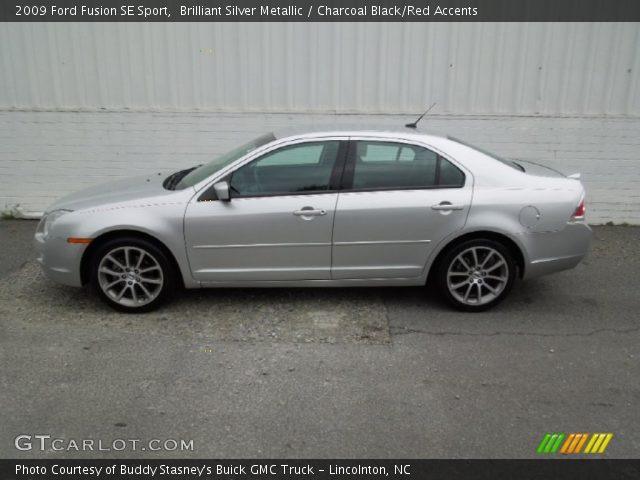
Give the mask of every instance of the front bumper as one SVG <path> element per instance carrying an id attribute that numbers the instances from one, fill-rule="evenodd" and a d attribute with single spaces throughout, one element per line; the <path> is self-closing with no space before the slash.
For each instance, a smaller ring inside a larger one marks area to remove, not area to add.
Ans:
<path id="1" fill-rule="evenodd" d="M 49 237 L 45 239 L 41 233 L 35 233 L 34 244 L 37 254 L 37 260 L 45 274 L 54 281 L 62 284 L 77 287 L 82 286 L 81 275 L 81 266 L 82 256 L 87 245 L 67 243 L 66 238 L 54 237 Z"/>
<path id="2" fill-rule="evenodd" d="M 568 223 L 562 231 L 534 233 L 526 234 L 523 239 L 530 259 L 526 262 L 523 278 L 527 279 L 549 274 L 573 268 L 587 255 L 592 237 L 592 230 L 587 224 L 580 222 Z"/>

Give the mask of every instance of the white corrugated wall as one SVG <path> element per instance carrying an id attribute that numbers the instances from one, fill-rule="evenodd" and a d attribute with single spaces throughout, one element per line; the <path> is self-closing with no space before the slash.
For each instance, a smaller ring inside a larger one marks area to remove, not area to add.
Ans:
<path id="1" fill-rule="evenodd" d="M 592 114 L 640 115 L 640 29 L 637 23 L 233 23 L 75 23 L 24 24 L 14 23 L 0 25 L 0 108 L 36 109 L 136 109 L 293 112 L 404 113 L 418 111 L 435 100 L 438 112 L 456 114 Z"/>
<path id="2" fill-rule="evenodd" d="M 564 170 L 583 170 L 596 216 L 591 219 L 640 222 L 640 200 L 635 187 L 640 178 L 640 23 L 164 23 L 0 23 L 0 192 L 0 209 L 7 210 L 19 203 L 24 210 L 41 211 L 53 198 L 75 187 L 144 170 L 189 165 L 193 158 L 205 159 L 261 128 L 320 121 L 342 121 L 326 114 L 359 113 L 358 120 L 370 122 L 383 114 L 414 114 L 436 101 L 431 124 L 450 133 L 466 132 L 475 141 L 502 154 L 547 161 Z M 166 148 L 157 154 L 159 141 L 166 141 L 181 147 L 170 157 Z M 133 138 L 128 129 L 139 125 L 141 135 Z M 149 112 L 162 112 L 166 123 Z M 170 128 L 177 121 L 185 128 Z M 260 117 L 260 113 L 285 114 Z M 201 112 L 197 118 L 187 112 Z"/>

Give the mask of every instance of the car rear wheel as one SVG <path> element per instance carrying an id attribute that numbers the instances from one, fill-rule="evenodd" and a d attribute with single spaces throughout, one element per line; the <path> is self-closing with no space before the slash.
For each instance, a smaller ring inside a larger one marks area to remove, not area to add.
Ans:
<path id="1" fill-rule="evenodd" d="M 155 309 L 167 300 L 175 285 L 175 278 L 171 263 L 164 252 L 154 244 L 146 240 L 132 237 L 112 240 L 99 247 L 93 256 L 91 283 L 103 301 L 113 308 L 124 312 L 135 313 L 147 312 Z"/>
<path id="2" fill-rule="evenodd" d="M 438 285 L 448 303 L 458 309 L 466 311 L 481 311 L 489 309 L 503 300 L 512 288 L 516 274 L 516 265 L 511 252 L 502 244 L 493 240 L 474 239 L 462 243 L 454 247 L 445 254 L 439 267 L 438 274 Z"/>

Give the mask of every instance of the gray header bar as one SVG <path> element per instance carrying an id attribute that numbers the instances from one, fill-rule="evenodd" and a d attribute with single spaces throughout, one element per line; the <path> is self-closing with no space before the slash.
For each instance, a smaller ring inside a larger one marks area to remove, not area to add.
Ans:
<path id="1" fill-rule="evenodd" d="M 361 22 L 461 22 L 465 21 L 478 22 L 494 21 L 503 22 L 531 22 L 554 21 L 579 22 L 601 21 L 606 22 L 631 22 L 640 21 L 640 1 L 634 0 L 372 0 L 152 0 L 3 0 L 0 5 L 0 21 L 5 22 L 193 22 L 284 22 L 338 22 L 342 21 Z"/>

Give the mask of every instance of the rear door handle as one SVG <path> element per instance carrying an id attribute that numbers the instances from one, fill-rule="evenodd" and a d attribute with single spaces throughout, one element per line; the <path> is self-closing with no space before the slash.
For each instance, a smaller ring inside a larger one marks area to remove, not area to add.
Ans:
<path id="1" fill-rule="evenodd" d="M 455 205 L 449 202 L 444 201 L 446 202 L 442 202 L 439 204 L 433 205 L 430 207 L 434 210 L 441 211 L 460 210 L 464 210 L 464 206 L 462 205 Z"/>
<path id="2" fill-rule="evenodd" d="M 318 209 L 308 208 L 306 207 L 299 210 L 294 211 L 292 215 L 301 216 L 323 216 L 327 214 L 326 210 L 322 209 Z"/>

